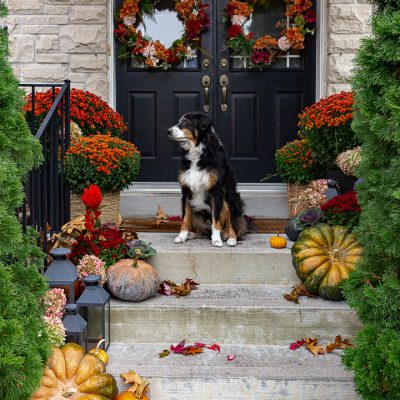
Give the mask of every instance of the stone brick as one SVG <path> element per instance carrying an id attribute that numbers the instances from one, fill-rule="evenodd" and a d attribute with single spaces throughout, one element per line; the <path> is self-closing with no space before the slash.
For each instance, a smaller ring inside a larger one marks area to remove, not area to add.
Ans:
<path id="1" fill-rule="evenodd" d="M 70 65 L 71 71 L 76 72 L 80 72 L 107 71 L 107 56 L 104 54 L 74 54 L 70 56 Z"/>
<path id="2" fill-rule="evenodd" d="M 66 26 L 62 26 L 60 30 L 60 47 L 62 52 L 71 53 L 107 53 L 107 29 L 105 25 L 68 25 Z"/>
<path id="3" fill-rule="evenodd" d="M 58 34 L 59 32 L 59 26 L 57 25 L 22 25 L 21 27 L 21 31 L 22 33 L 31 34 Z"/>
<path id="4" fill-rule="evenodd" d="M 333 54 L 328 56 L 328 83 L 347 83 L 351 75 L 351 72 L 353 68 L 353 62 L 354 54 Z"/>
<path id="5" fill-rule="evenodd" d="M 353 53 L 359 48 L 361 39 L 365 36 L 364 35 L 356 34 L 331 34 L 329 38 L 329 53 Z"/>
<path id="6" fill-rule="evenodd" d="M 46 5 L 44 10 L 44 14 L 47 15 L 63 15 L 68 14 L 69 10 L 69 8 L 68 6 L 60 5 Z"/>
<path id="7" fill-rule="evenodd" d="M 91 4 L 108 4 L 108 0 L 75 0 L 75 4 L 86 4 L 84 5 Z"/>
<path id="8" fill-rule="evenodd" d="M 70 79 L 72 83 L 84 83 L 86 82 L 88 78 L 88 74 L 80 73 L 75 73 L 71 72 L 69 75 L 69 79 Z"/>
<path id="9" fill-rule="evenodd" d="M 332 84 L 328 85 L 328 91 L 327 95 L 329 95 L 341 92 L 342 91 L 351 91 L 352 89 L 350 84 Z"/>
<path id="10" fill-rule="evenodd" d="M 51 53 L 47 54 L 36 54 L 36 62 L 40 63 L 59 64 L 68 64 L 69 62 L 69 56 L 66 54 L 60 54 Z"/>
<path id="11" fill-rule="evenodd" d="M 44 1 L 48 4 L 75 4 L 75 0 L 46 0 Z"/>
<path id="12" fill-rule="evenodd" d="M 8 7 L 12 14 L 43 14 L 44 8 L 44 1 L 42 0 L 8 0 Z"/>
<path id="13" fill-rule="evenodd" d="M 107 74 L 103 73 L 105 74 L 90 74 L 88 77 L 86 84 L 86 90 L 87 90 L 100 96 L 103 100 L 107 101 L 108 99 L 109 88 L 108 87 L 108 79 Z"/>
<path id="14" fill-rule="evenodd" d="M 339 4 L 341 5 L 331 5 L 329 12 L 329 31 L 333 33 L 366 33 L 370 32 L 370 23 L 371 7 L 367 5 L 356 4 L 348 5 Z"/>
<path id="15" fill-rule="evenodd" d="M 38 53 L 57 52 L 58 52 L 59 48 L 59 36 L 57 35 L 41 35 L 37 37 L 36 42 L 36 50 Z"/>
<path id="16" fill-rule="evenodd" d="M 55 82 L 61 82 L 67 78 L 66 69 L 65 65 L 49 64 L 30 64 L 28 65 L 24 65 L 21 67 L 22 73 L 22 77 L 23 81 L 27 81 L 48 82 L 50 83 Z"/>
<path id="17" fill-rule="evenodd" d="M 37 15 L 33 16 L 21 16 L 21 24 L 26 25 L 64 25 L 69 23 L 69 16 L 67 15 Z"/>
<path id="18" fill-rule="evenodd" d="M 20 32 L 21 28 L 20 19 L 18 16 L 9 16 L 5 19 L 4 24 L 4 26 L 7 26 L 8 32 L 10 34 L 14 34 Z"/>
<path id="19" fill-rule="evenodd" d="M 96 24 L 103 23 L 105 24 L 107 20 L 107 10 L 106 6 L 98 5 L 99 6 L 93 5 L 95 6 L 72 6 L 70 13 L 70 19 L 72 23 L 94 23 Z"/>
<path id="20" fill-rule="evenodd" d="M 19 82 L 21 79 L 21 66 L 18 64 L 14 64 L 16 63 L 12 64 L 11 63 L 14 75 L 17 79 Z"/>
<path id="21" fill-rule="evenodd" d="M 33 62 L 35 54 L 35 42 L 33 36 L 21 35 L 11 35 L 9 41 L 11 56 L 10 61 L 16 63 L 20 63 Z"/>

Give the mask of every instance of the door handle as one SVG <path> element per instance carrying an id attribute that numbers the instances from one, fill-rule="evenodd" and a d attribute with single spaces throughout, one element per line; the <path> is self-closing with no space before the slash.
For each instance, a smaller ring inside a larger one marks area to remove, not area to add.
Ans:
<path id="1" fill-rule="evenodd" d="M 204 88 L 204 100 L 203 111 L 206 113 L 210 112 L 209 111 L 209 91 L 211 83 L 211 79 L 210 76 L 206 75 L 205 74 L 202 78 L 202 85 Z"/>
<path id="2" fill-rule="evenodd" d="M 229 79 L 227 75 L 224 74 L 220 76 L 220 85 L 222 89 L 222 103 L 220 107 L 222 112 L 223 112 L 227 111 L 228 107 L 227 102 L 227 88 L 229 83 Z"/>

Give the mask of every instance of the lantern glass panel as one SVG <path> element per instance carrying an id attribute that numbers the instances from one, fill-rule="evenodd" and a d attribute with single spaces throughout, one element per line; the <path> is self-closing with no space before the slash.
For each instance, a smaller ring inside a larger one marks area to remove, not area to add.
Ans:
<path id="1" fill-rule="evenodd" d="M 77 302 L 81 307 L 81 313 L 88 323 L 88 345 L 89 349 L 94 348 L 100 340 L 105 339 L 105 343 L 100 346 L 107 351 L 110 343 L 110 296 L 108 292 L 99 285 L 99 276 L 90 275 L 84 278 L 85 290 Z"/>
<path id="2" fill-rule="evenodd" d="M 79 344 L 87 350 L 87 324 L 85 320 L 78 313 L 78 306 L 75 304 L 67 304 L 65 307 L 65 314 L 63 319 L 63 323 L 66 330 L 66 343 L 70 342 Z"/>

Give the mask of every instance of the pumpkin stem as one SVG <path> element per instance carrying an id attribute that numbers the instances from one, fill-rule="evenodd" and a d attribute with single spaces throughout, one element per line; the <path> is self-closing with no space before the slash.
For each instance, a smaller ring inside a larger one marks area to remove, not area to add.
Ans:
<path id="1" fill-rule="evenodd" d="M 141 255 L 141 251 L 138 249 L 135 250 L 135 255 L 132 267 L 135 268 L 137 268 L 138 264 L 138 261 Z"/>
<path id="2" fill-rule="evenodd" d="M 335 262 L 339 261 L 339 249 L 335 249 L 337 248 L 333 249 L 333 262 Z"/>
<path id="3" fill-rule="evenodd" d="M 76 393 L 77 393 L 77 389 L 75 388 L 64 388 L 62 392 L 62 396 L 65 398 L 69 398 L 70 397 Z"/>
<path id="4" fill-rule="evenodd" d="M 96 346 L 96 349 L 99 349 L 102 343 L 103 343 L 107 340 L 105 339 L 103 339 L 99 341 Z"/>

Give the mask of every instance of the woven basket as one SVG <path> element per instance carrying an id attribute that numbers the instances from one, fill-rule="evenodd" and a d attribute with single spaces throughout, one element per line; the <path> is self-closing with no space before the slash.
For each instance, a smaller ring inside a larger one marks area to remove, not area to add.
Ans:
<path id="1" fill-rule="evenodd" d="M 104 194 L 100 209 L 101 211 L 101 215 L 100 220 L 102 224 L 107 222 L 111 222 L 116 224 L 120 224 L 120 192 L 116 193 L 108 193 Z M 83 204 L 81 200 L 81 195 L 78 195 L 71 192 L 70 201 L 70 218 L 72 219 L 85 213 L 85 209 Z"/>
<path id="2" fill-rule="evenodd" d="M 300 209 L 299 211 L 296 206 L 297 206 L 298 200 L 301 193 L 306 190 L 307 186 L 308 185 L 302 185 L 290 183 L 287 184 L 288 196 L 288 212 L 289 218 L 291 218 L 295 216 L 299 213 Z"/>

